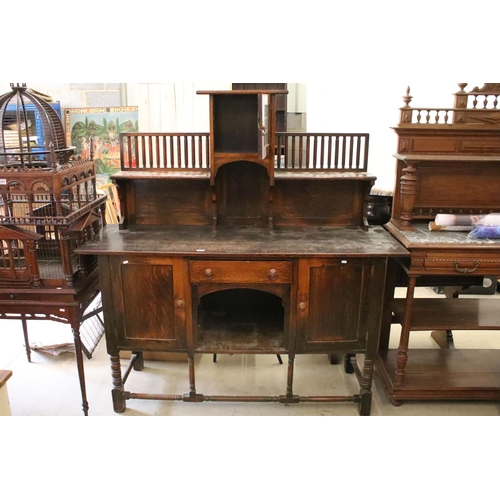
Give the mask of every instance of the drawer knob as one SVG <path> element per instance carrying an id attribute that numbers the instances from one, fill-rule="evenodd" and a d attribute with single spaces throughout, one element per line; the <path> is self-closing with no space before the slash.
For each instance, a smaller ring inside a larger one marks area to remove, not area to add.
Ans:
<path id="1" fill-rule="evenodd" d="M 479 261 L 477 261 L 476 260 L 475 265 L 473 268 L 459 267 L 459 263 L 455 263 L 455 267 L 456 271 L 460 273 L 467 274 L 472 273 L 476 271 L 479 265 Z"/>
<path id="2" fill-rule="evenodd" d="M 271 281 L 273 281 L 277 279 L 278 275 L 277 270 L 275 269 L 271 269 L 269 273 L 269 277 Z"/>
<path id="3" fill-rule="evenodd" d="M 306 305 L 305 302 L 300 302 L 299 305 L 299 309 L 304 310 L 306 309 Z"/>
<path id="4" fill-rule="evenodd" d="M 181 298 L 176 301 L 177 308 L 179 311 L 183 311 L 184 309 L 184 300 Z"/>
<path id="5" fill-rule="evenodd" d="M 205 274 L 206 278 L 211 279 L 213 277 L 213 273 L 212 269 L 208 268 L 205 270 Z"/>

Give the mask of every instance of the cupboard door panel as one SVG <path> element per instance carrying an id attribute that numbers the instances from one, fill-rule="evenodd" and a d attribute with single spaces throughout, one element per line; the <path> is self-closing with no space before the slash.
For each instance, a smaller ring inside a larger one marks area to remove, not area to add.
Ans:
<path id="1" fill-rule="evenodd" d="M 187 268 L 181 260 L 163 258 L 131 256 L 111 257 L 109 261 L 109 289 L 107 280 L 103 279 L 103 301 L 107 343 L 112 349 L 155 350 L 178 350 L 186 348 L 186 308 L 190 306 L 190 297 L 186 295 L 183 274 L 187 273 Z M 106 270 L 104 261 L 99 269 Z"/>
<path id="2" fill-rule="evenodd" d="M 310 288 L 309 311 L 307 342 L 317 342 L 347 340 L 356 340 L 358 336 L 358 328 L 360 320 L 360 308 L 361 300 L 363 267 L 359 263 L 355 265 L 337 264 L 318 267 L 312 267 L 310 271 Z"/>
<path id="3" fill-rule="evenodd" d="M 297 352 L 329 352 L 344 351 L 358 352 L 366 349 L 369 336 L 373 330 L 377 334 L 379 318 L 375 316 L 376 306 L 380 303 L 384 284 L 383 277 L 384 265 L 383 261 L 375 265 L 371 258 L 338 258 L 334 259 L 306 259 L 299 263 L 298 326 Z"/>
<path id="4" fill-rule="evenodd" d="M 175 320 L 173 278 L 172 265 L 162 265 L 127 264 L 122 266 L 123 299 L 126 330 L 125 337 L 131 339 L 171 340 L 175 339 Z"/>

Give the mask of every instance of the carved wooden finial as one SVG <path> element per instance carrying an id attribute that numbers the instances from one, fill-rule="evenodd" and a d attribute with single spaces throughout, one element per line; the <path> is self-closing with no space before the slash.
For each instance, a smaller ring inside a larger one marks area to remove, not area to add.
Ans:
<path id="1" fill-rule="evenodd" d="M 49 147 L 49 151 L 50 167 L 51 165 L 53 171 L 57 171 L 58 166 L 57 159 L 57 155 L 56 155 L 54 146 L 53 142 L 50 142 Z"/>
<path id="2" fill-rule="evenodd" d="M 410 87 L 408 86 L 406 91 L 406 95 L 402 97 L 405 104 L 405 107 L 409 107 L 409 105 L 413 97 L 413 96 L 410 95 Z"/>
<path id="3" fill-rule="evenodd" d="M 469 84 L 465 83 L 458 83 L 458 85 L 460 89 L 459 93 L 465 93 L 465 87 Z"/>

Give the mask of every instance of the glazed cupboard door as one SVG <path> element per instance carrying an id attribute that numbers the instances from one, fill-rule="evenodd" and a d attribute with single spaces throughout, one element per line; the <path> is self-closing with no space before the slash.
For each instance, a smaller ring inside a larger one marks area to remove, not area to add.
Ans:
<path id="1" fill-rule="evenodd" d="M 186 348 L 185 322 L 186 300 L 183 274 L 184 261 L 175 259 L 130 256 L 118 257 L 111 256 L 108 261 L 106 276 L 111 277 L 103 290 L 103 302 L 107 341 L 117 349 L 150 350 L 158 349 L 165 350 L 178 350 Z M 103 268 L 100 261 L 100 274 Z M 100 281 L 106 281 L 105 277 Z"/>
<path id="2" fill-rule="evenodd" d="M 337 258 L 333 259 L 304 259 L 299 262 L 298 319 L 297 353 L 330 352 L 356 352 L 366 350 L 369 333 L 378 333 L 378 326 L 370 323 L 374 320 L 380 322 L 377 303 L 381 301 L 384 283 L 383 277 L 385 266 L 384 259 L 375 262 L 369 258 Z M 377 284 L 381 289 L 377 291 Z M 375 292 L 379 296 L 372 296 Z"/>

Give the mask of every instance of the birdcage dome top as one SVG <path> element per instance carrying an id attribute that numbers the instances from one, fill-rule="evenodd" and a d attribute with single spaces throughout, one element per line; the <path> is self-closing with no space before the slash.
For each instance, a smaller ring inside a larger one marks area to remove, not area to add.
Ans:
<path id="1" fill-rule="evenodd" d="M 50 104 L 50 97 L 27 87 L 25 83 L 10 83 L 11 91 L 0 96 L 0 165 L 15 164 L 29 165 L 34 162 L 40 164 L 53 162 L 55 157 L 58 163 L 66 163 L 74 152 L 75 147 L 68 147 L 62 122 L 58 114 Z"/>

